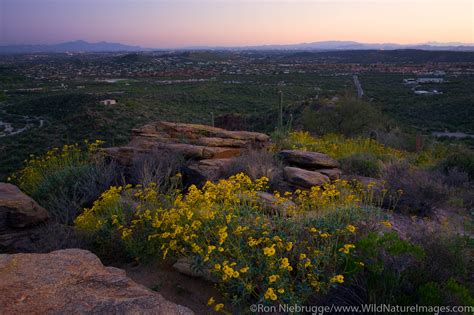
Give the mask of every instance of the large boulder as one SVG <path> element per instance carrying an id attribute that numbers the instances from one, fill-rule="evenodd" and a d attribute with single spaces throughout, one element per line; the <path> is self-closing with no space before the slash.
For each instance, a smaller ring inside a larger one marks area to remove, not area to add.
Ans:
<path id="1" fill-rule="evenodd" d="M 42 207 L 36 203 L 33 199 L 21 192 L 19 188 L 11 184 L 5 183 L 0 183 L 0 252 L 8 252 L 31 251 L 35 242 L 39 240 L 41 236 L 39 225 L 48 219 L 48 212 Z"/>
<path id="2" fill-rule="evenodd" d="M 0 231 L 5 228 L 21 228 L 33 226 L 48 219 L 48 212 L 31 198 L 22 192 L 17 186 L 7 183 L 0 183 Z"/>
<path id="3" fill-rule="evenodd" d="M 77 249 L 67 249 L 44 254 L 0 254 L 0 309 L 0 313 L 5 314 L 161 314 L 194 314 L 187 308 L 168 301 L 159 294 L 147 289 L 128 278 L 123 270 L 112 267 L 105 267 L 95 255 L 88 251 Z"/>
<path id="4" fill-rule="evenodd" d="M 312 152 L 296 150 L 284 150 L 279 152 L 279 155 L 284 161 L 293 166 L 301 167 L 307 169 L 315 170 L 316 169 L 326 169 L 335 168 L 339 167 L 339 163 L 334 159 L 325 154 L 316 152 Z"/>
<path id="5" fill-rule="evenodd" d="M 191 162 L 184 170 L 188 178 L 188 183 L 200 184 L 206 181 L 215 181 L 221 178 L 223 178 L 229 168 L 233 164 L 233 159 L 229 158 L 222 159 L 207 159 L 194 162 Z"/>
<path id="6" fill-rule="evenodd" d="M 329 182 L 329 177 L 320 173 L 315 171 L 311 171 L 295 167 L 285 167 L 283 171 L 285 181 L 299 188 L 310 188 L 314 186 L 319 186 Z"/>

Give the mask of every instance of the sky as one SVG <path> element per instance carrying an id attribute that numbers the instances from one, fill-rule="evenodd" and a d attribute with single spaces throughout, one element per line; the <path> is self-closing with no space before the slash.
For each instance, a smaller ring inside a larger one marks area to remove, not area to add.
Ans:
<path id="1" fill-rule="evenodd" d="M 332 40 L 349 40 L 370 43 L 396 43 L 409 44 L 431 42 L 453 42 L 474 43 L 474 0 L 202 0 L 0 0 L 0 45 L 15 44 L 49 44 L 74 40 L 118 42 L 150 48 L 173 48 L 202 45 L 219 46 L 236 46 L 270 44 L 288 44 Z"/>

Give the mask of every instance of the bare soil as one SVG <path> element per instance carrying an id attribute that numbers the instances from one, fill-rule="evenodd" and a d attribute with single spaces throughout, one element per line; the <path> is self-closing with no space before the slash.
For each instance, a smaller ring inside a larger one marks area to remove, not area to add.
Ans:
<path id="1" fill-rule="evenodd" d="M 158 264 L 156 263 L 147 265 L 141 264 L 138 265 L 130 264 L 119 267 L 125 270 L 128 276 L 136 282 L 145 286 L 159 293 L 169 301 L 188 307 L 196 314 L 208 314 L 213 313 L 212 308 L 206 304 L 211 296 L 218 302 L 224 301 L 212 283 L 203 280 L 199 278 L 190 277 L 177 272 L 172 266 L 172 261 L 168 261 Z"/>

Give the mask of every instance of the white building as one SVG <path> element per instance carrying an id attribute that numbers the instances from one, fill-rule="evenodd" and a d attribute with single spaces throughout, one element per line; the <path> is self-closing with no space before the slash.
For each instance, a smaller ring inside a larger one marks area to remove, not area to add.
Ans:
<path id="1" fill-rule="evenodd" d="M 108 99 L 100 101 L 100 104 L 105 105 L 113 105 L 117 104 L 117 100 L 115 99 Z"/>

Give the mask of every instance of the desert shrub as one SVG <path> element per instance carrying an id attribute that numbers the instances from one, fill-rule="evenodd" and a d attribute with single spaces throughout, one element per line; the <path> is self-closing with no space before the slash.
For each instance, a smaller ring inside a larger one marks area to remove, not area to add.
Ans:
<path id="1" fill-rule="evenodd" d="M 440 174 L 424 169 L 415 167 L 403 161 L 385 164 L 382 170 L 382 177 L 390 194 L 396 194 L 397 192 L 401 194 L 395 209 L 403 213 L 426 216 L 431 214 L 435 206 L 445 199 L 448 193 L 447 189 L 443 182 L 443 178 Z"/>
<path id="2" fill-rule="evenodd" d="M 281 147 L 287 149 L 294 149 L 324 153 L 336 159 L 347 157 L 356 154 L 369 154 L 381 160 L 385 160 L 396 159 L 404 157 L 407 153 L 387 147 L 372 139 L 366 138 L 346 138 L 340 135 L 332 134 L 325 135 L 321 137 L 314 137 L 307 132 L 292 132 L 286 139 L 278 144 Z"/>
<path id="3" fill-rule="evenodd" d="M 369 103 L 355 98 L 343 98 L 335 104 L 331 105 L 322 105 L 316 110 L 310 108 L 306 108 L 303 113 L 303 124 L 305 129 L 321 135 L 329 133 L 339 133 L 348 136 L 354 136 L 363 134 L 367 134 L 371 131 L 379 128 L 382 121 L 384 121 L 381 112 Z"/>
<path id="4" fill-rule="evenodd" d="M 10 180 L 17 184 L 23 192 L 29 195 L 47 209 L 55 220 L 62 223 L 71 223 L 84 206 L 96 199 L 103 191 L 107 189 L 116 178 L 115 167 L 114 163 L 106 163 L 103 157 L 98 151 L 102 141 L 91 143 L 86 142 L 84 146 L 75 145 L 66 145 L 61 148 L 52 149 L 42 156 L 31 156 L 24 168 L 12 176 Z"/>
<path id="5" fill-rule="evenodd" d="M 185 159 L 181 154 L 168 150 L 156 150 L 136 158 L 131 169 L 131 183 L 140 184 L 144 186 L 147 186 L 152 183 L 156 184 L 161 191 L 165 191 L 175 184 L 173 177 L 180 172 L 185 163 Z"/>
<path id="6" fill-rule="evenodd" d="M 366 267 L 363 274 L 360 274 L 359 280 L 363 289 L 358 295 L 361 295 L 360 300 L 364 303 L 387 303 L 394 302 L 394 299 L 403 294 L 403 285 L 401 285 L 403 278 L 403 274 L 412 264 L 416 264 L 423 258 L 424 254 L 421 248 L 405 240 L 400 239 L 396 232 L 392 232 L 381 235 L 377 233 L 370 233 L 359 241 L 356 245 L 363 256 L 367 258 Z"/>
<path id="7" fill-rule="evenodd" d="M 379 246 L 373 243 L 362 244 L 366 239 L 356 244 L 361 252 L 370 257 L 379 257 L 379 266 L 375 270 L 371 267 L 366 268 L 365 273 L 360 275 L 365 281 L 366 292 L 370 293 L 362 299 L 364 303 L 380 303 L 406 305 L 473 305 L 472 284 L 469 280 L 469 276 L 472 272 L 472 246 L 468 237 L 463 237 L 450 233 L 428 232 L 424 231 L 420 234 L 414 236 L 410 242 L 404 241 L 397 241 L 398 254 L 386 252 L 386 246 Z M 376 266 L 376 263 L 369 266 Z"/>
<path id="8" fill-rule="evenodd" d="M 462 152 L 457 152 L 447 156 L 446 158 L 442 160 L 437 164 L 437 168 L 447 174 L 449 171 L 456 170 L 460 172 L 466 173 L 469 177 L 470 181 L 474 180 L 474 153 L 470 151 L 465 150 Z"/>
<path id="9" fill-rule="evenodd" d="M 364 153 L 356 153 L 356 154 L 346 157 L 340 159 L 341 168 L 344 173 L 359 175 L 369 177 L 378 177 L 380 174 L 382 164 L 381 161 L 374 156 L 370 154 Z"/>
<path id="10" fill-rule="evenodd" d="M 269 183 L 271 190 L 278 190 L 278 185 L 282 180 L 282 163 L 273 153 L 265 150 L 253 150 L 246 153 L 233 159 L 231 164 L 227 169 L 223 177 L 227 178 L 235 174 L 244 173 L 250 177 L 253 180 L 263 177 L 269 178 Z"/>
<path id="11" fill-rule="evenodd" d="M 310 191 L 299 191 L 282 195 L 275 193 L 275 204 L 290 201 L 294 203 L 293 216 L 266 215 L 258 198 L 258 193 L 267 189 L 268 178 L 261 178 L 254 181 L 244 174 L 238 174 L 217 183 L 208 182 L 200 189 L 192 185 L 185 193 L 172 196 L 159 194 L 155 187 L 113 187 L 99 198 L 90 209 L 86 209 L 76 220 L 76 228 L 94 238 L 98 238 L 102 244 L 106 242 L 121 243 L 129 256 L 152 257 L 156 259 L 188 257 L 193 259 L 193 269 L 209 272 L 225 295 L 235 305 L 246 305 L 252 301 L 269 305 L 275 303 L 302 303 L 315 294 L 322 294 L 348 280 L 363 267 L 354 244 L 358 237 L 359 229 L 358 225 L 378 218 L 380 214 L 369 202 L 371 193 L 355 190 L 345 180 L 323 187 L 315 187 Z M 217 303 L 218 310 L 223 306 Z"/>

